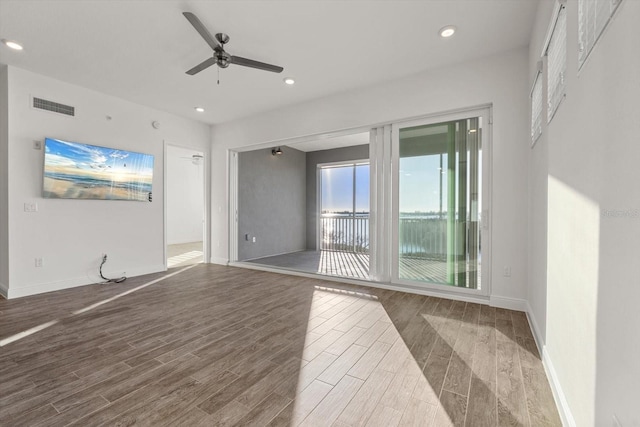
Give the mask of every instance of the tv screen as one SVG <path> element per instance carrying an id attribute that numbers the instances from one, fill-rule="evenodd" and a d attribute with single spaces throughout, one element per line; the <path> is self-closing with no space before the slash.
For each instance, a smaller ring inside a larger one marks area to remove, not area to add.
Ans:
<path id="1" fill-rule="evenodd" d="M 57 139 L 45 138 L 43 198 L 119 200 L 151 201 L 154 155 L 59 140 Z"/>

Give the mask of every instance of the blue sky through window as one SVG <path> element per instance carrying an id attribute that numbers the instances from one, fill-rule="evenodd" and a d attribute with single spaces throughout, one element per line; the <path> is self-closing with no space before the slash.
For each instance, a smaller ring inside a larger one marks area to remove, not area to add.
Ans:
<path id="1" fill-rule="evenodd" d="M 439 212 L 440 208 L 440 197 L 442 197 L 442 207 L 443 211 L 447 211 L 447 176 L 446 172 L 447 162 L 447 154 L 442 154 L 442 163 L 445 173 L 442 174 L 442 196 L 440 196 L 440 177 L 441 173 L 440 164 L 440 155 L 417 156 L 401 158 L 400 162 L 399 209 L 401 213 L 410 213 Z"/>
<path id="2" fill-rule="evenodd" d="M 349 212 L 353 212 L 354 204 L 353 196 L 354 186 L 354 164 L 349 165 L 321 168 L 321 187 L 322 191 L 321 200 L 321 208 L 323 213 Z M 356 212 L 369 212 L 369 164 L 360 164 L 355 166 L 355 186 Z"/>

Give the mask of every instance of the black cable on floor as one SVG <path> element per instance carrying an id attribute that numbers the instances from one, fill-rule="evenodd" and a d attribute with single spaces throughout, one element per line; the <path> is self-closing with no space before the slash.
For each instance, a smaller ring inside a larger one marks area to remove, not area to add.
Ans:
<path id="1" fill-rule="evenodd" d="M 102 261 L 100 265 L 99 270 L 100 277 L 104 280 L 105 280 L 105 283 L 120 283 L 125 282 L 126 278 L 125 276 L 115 279 L 109 279 L 104 276 L 102 272 L 102 268 L 105 263 L 106 263 L 107 259 L 107 254 L 103 255 Z"/>

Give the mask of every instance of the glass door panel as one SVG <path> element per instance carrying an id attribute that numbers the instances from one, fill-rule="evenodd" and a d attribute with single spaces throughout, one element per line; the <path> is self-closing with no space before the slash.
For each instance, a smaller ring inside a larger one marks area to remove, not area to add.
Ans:
<path id="1" fill-rule="evenodd" d="M 369 253 L 369 226 L 370 172 L 368 163 L 350 163 L 330 166 L 320 166 L 321 207 L 320 216 L 320 249 L 323 250 L 359 253 Z"/>
<path id="2" fill-rule="evenodd" d="M 354 169 L 353 165 L 321 168 L 321 228 L 321 243 L 320 250 L 346 251 L 353 246 L 351 228 L 353 215 L 354 193 L 354 187 L 353 183 Z"/>
<path id="3" fill-rule="evenodd" d="M 394 261 L 398 280 L 405 281 L 443 284 L 462 288 L 480 289 L 481 241 L 480 213 L 482 209 L 482 117 L 475 117 L 446 122 L 398 128 L 397 178 L 396 227 L 397 257 Z"/>

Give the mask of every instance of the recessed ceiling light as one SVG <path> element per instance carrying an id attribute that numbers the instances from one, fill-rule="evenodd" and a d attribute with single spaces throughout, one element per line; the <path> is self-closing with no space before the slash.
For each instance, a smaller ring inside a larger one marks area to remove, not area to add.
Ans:
<path id="1" fill-rule="evenodd" d="M 23 46 L 20 44 L 18 42 L 4 39 L 2 39 L 2 42 L 8 47 L 15 50 L 23 50 Z"/>
<path id="2" fill-rule="evenodd" d="M 285 78 L 283 80 L 287 85 L 291 85 L 295 84 L 295 80 L 293 78 L 289 77 Z"/>
<path id="3" fill-rule="evenodd" d="M 442 38 L 448 38 L 452 36 L 453 36 L 456 31 L 456 27 L 452 25 L 451 25 L 443 27 L 439 31 L 439 33 Z"/>
<path id="4" fill-rule="evenodd" d="M 196 111 L 201 113 L 205 111 L 205 109 L 201 107 L 194 107 L 194 108 Z"/>

